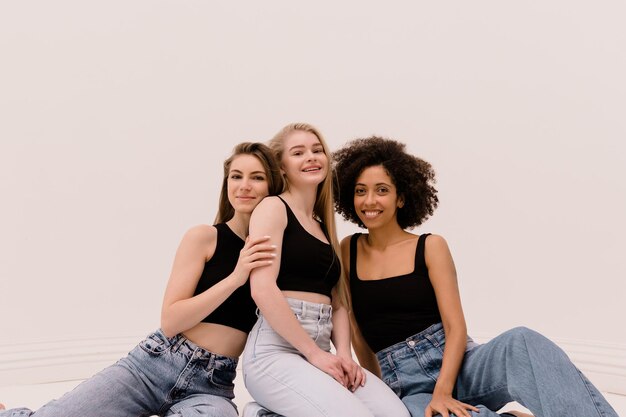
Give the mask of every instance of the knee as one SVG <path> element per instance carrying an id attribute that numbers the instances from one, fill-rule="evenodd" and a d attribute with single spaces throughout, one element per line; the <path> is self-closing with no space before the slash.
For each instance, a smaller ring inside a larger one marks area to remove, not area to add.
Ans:
<path id="1" fill-rule="evenodd" d="M 503 334 L 509 339 L 518 342 L 526 342 L 545 339 L 541 334 L 533 330 L 523 326 L 519 326 L 511 329 Z"/>
<path id="2" fill-rule="evenodd" d="M 531 354 L 531 352 L 542 352 L 542 354 L 547 354 L 551 352 L 561 351 L 561 349 L 546 337 L 531 329 L 524 327 L 516 327 L 505 333 L 507 345 L 511 349 L 511 353 L 515 352 L 519 353 L 522 351 L 527 354 Z"/>

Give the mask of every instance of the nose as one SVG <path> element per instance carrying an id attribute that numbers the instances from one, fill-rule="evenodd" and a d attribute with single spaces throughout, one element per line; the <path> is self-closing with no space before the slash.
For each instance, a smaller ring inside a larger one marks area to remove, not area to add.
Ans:
<path id="1" fill-rule="evenodd" d="M 369 206 L 375 204 L 375 193 L 371 192 L 367 192 L 365 198 L 365 204 Z"/>
<path id="2" fill-rule="evenodd" d="M 250 189 L 251 187 L 251 181 L 249 178 L 245 177 L 244 177 L 241 183 L 241 186 L 239 186 L 243 189 Z"/>

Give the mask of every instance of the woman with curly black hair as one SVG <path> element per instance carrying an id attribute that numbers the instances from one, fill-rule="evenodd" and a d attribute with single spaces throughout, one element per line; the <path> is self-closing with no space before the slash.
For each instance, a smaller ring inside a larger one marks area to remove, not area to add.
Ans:
<path id="1" fill-rule="evenodd" d="M 335 207 L 345 219 L 367 229 L 367 234 L 356 233 L 341 242 L 343 264 L 351 293 L 353 346 L 361 365 L 383 379 L 402 399 L 413 417 L 443 415 L 490 417 L 509 402 L 517 401 L 538 416 L 618 416 L 609 404 L 559 347 L 538 333 L 523 327 L 512 329 L 483 345 L 478 345 L 468 337 L 453 260 L 445 239 L 441 236 L 428 234 L 416 235 L 404 230 L 419 226 L 433 213 L 438 204 L 434 170 L 429 163 L 406 152 L 404 143 L 378 137 L 354 140 L 333 154 L 337 180 Z M 530 416 L 518 411 L 510 411 L 499 415 Z"/>

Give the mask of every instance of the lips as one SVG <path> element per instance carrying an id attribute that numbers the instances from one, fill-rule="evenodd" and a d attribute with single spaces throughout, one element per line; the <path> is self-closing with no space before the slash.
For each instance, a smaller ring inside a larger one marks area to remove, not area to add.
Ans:
<path id="1" fill-rule="evenodd" d="M 380 210 L 363 210 L 362 212 L 365 218 L 370 219 L 372 219 L 376 217 L 382 213 L 382 211 Z"/>

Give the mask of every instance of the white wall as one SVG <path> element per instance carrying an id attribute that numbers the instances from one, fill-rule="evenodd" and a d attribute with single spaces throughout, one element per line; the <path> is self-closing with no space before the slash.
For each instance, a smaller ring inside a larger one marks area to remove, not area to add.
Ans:
<path id="1" fill-rule="evenodd" d="M 626 5 L 620 1 L 434 2 L 257 2 L 132 0 L 99 2 L 42 1 L 0 2 L 0 386 L 21 381 L 68 379 L 110 362 L 158 324 L 161 298 L 178 241 L 189 226 L 214 220 L 222 161 L 239 140 L 265 140 L 289 121 L 307 121 L 319 127 L 334 149 L 354 137 L 379 134 L 407 142 L 410 150 L 430 161 L 438 172 L 441 205 L 434 217 L 418 230 L 444 234 L 454 253 L 470 332 L 485 340 L 517 324 L 531 327 L 556 340 L 603 389 L 626 392 L 625 278 L 626 148 L 626 30 L 623 23 Z M 357 229 L 341 223 L 340 237 Z"/>

